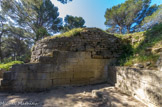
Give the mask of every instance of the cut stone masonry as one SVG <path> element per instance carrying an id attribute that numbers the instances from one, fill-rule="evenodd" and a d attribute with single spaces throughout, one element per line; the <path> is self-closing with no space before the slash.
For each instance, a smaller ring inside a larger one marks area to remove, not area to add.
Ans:
<path id="1" fill-rule="evenodd" d="M 121 55 L 122 51 L 122 47 L 121 42 L 117 37 L 108 34 L 96 28 L 84 28 L 83 31 L 69 37 L 64 37 L 46 38 L 37 42 L 35 46 L 32 49 L 31 63 L 29 64 L 14 65 L 10 72 L 6 72 L 2 81 L 2 86 L 3 90 L 8 90 L 6 89 L 17 91 L 39 91 L 49 89 L 56 86 L 83 85 L 93 84 L 105 82 L 107 81 L 107 67 L 114 64 L 117 58 Z"/>

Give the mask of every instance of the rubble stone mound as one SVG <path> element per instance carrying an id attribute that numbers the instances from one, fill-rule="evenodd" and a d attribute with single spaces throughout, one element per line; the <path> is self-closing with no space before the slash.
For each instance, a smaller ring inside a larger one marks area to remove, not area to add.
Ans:
<path id="1" fill-rule="evenodd" d="M 103 59 L 107 59 L 119 57 L 119 56 L 121 53 L 120 46 L 121 48 L 121 40 L 118 38 L 112 35 L 108 34 L 101 30 L 96 28 L 84 28 L 76 32 L 74 33 L 76 34 L 69 36 L 71 37 L 66 37 L 66 33 L 61 36 L 62 37 L 57 36 L 53 38 L 49 37 L 39 41 L 36 44 L 32 49 L 32 53 L 31 62 L 40 62 L 41 57 L 46 56 L 51 56 L 54 50 L 55 51 L 61 51 L 80 52 L 90 52 L 92 57 L 92 58 Z"/>
<path id="2" fill-rule="evenodd" d="M 49 89 L 53 87 L 59 86 L 84 85 L 100 83 L 107 81 L 107 74 L 108 66 L 114 64 L 117 58 L 121 55 L 122 51 L 122 44 L 120 39 L 112 35 L 108 34 L 101 30 L 96 28 L 82 28 L 77 31 L 71 35 L 67 37 L 67 33 L 56 36 L 46 38 L 39 41 L 33 46 L 32 51 L 31 62 L 30 64 L 26 64 L 14 65 L 11 70 L 11 71 L 4 73 L 4 75 L 1 88 L 4 90 L 10 89 L 16 91 L 39 91 Z"/>

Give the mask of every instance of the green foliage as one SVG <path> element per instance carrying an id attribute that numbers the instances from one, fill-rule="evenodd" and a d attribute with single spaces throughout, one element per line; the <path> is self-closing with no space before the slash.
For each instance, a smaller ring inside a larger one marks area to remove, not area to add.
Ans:
<path id="1" fill-rule="evenodd" d="M 81 17 L 76 17 L 68 15 L 67 15 L 64 20 L 65 24 L 62 31 L 65 32 L 70 30 L 74 28 L 80 28 L 85 27 L 84 24 L 85 24 L 85 20 Z"/>
<path id="2" fill-rule="evenodd" d="M 2 64 L 0 64 L 0 69 L 9 70 L 13 65 L 18 64 L 22 64 L 24 62 L 20 61 L 13 61 L 8 63 Z"/>
<path id="3" fill-rule="evenodd" d="M 37 41 L 45 37 L 50 36 L 50 35 L 44 27 L 40 27 L 40 29 L 39 27 L 36 33 L 36 40 L 34 41 Z"/>
<path id="4" fill-rule="evenodd" d="M 156 11 L 156 6 L 149 7 L 150 3 L 151 0 L 126 0 L 125 3 L 120 4 L 111 8 L 107 9 L 105 15 L 106 20 L 105 25 L 110 28 L 108 28 L 108 31 L 112 33 L 126 33 L 133 32 L 138 28 L 145 16 L 151 15 L 154 11 L 153 12 L 154 8 Z"/>
<path id="5" fill-rule="evenodd" d="M 25 62 L 29 62 L 30 56 L 30 50 L 28 46 L 23 39 L 18 38 L 14 37 L 5 37 L 4 39 L 3 48 L 2 46 L 4 60 L 3 63 L 6 59 L 11 58 L 13 60 L 20 60 Z"/>
<path id="6" fill-rule="evenodd" d="M 38 40 L 42 38 L 46 32 L 43 31 L 46 31 L 50 34 L 59 32 L 59 31 L 62 27 L 62 20 L 63 19 L 59 18 L 58 8 L 54 6 L 50 0 L 13 0 L 3 0 L 2 3 L 2 11 L 4 11 L 7 16 L 14 20 L 14 24 L 26 30 L 30 35 L 35 35 L 33 36 L 29 36 L 34 40 Z M 40 29 L 44 29 L 43 30 L 41 33 L 40 33 Z M 41 34 L 43 35 L 38 36 L 37 34 Z M 44 30 L 45 28 L 47 30 Z M 38 38 L 39 37 L 41 38 Z"/>
<path id="7" fill-rule="evenodd" d="M 119 64 L 123 66 L 127 61 L 128 63 L 128 58 L 132 56 L 133 54 L 134 49 L 132 47 L 128 42 L 124 41 L 123 42 L 123 47 L 122 45 L 123 55 L 122 53 L 121 57 L 119 57 L 118 61 L 119 59 Z"/>
<path id="8" fill-rule="evenodd" d="M 162 5 L 159 5 L 157 8 L 157 9 L 152 15 L 145 17 L 142 23 L 142 29 L 145 30 L 152 28 L 154 25 L 162 23 Z"/>
<path id="9" fill-rule="evenodd" d="M 125 50 L 126 54 L 125 57 L 121 57 L 120 60 L 120 65 L 131 66 L 136 63 L 143 63 L 148 62 L 148 61 L 152 63 L 152 65 L 150 66 L 154 67 L 158 58 L 159 58 L 159 54 L 157 53 L 153 53 L 152 51 L 148 51 L 148 48 L 154 49 L 152 48 L 159 46 L 156 44 L 160 44 L 161 47 L 162 45 L 161 46 L 162 42 L 162 24 L 160 24 L 153 27 L 153 28 L 145 32 L 141 32 L 133 34 L 126 35 L 116 35 L 119 37 L 123 39 L 125 36 L 129 36 L 128 37 L 127 39 L 131 37 L 131 39 L 138 39 L 142 37 L 145 38 L 141 41 L 138 42 L 140 43 L 130 44 L 131 46 L 130 48 L 126 48 L 129 50 Z M 134 53 L 127 53 L 128 51 L 133 52 Z M 134 36 L 134 35 L 138 35 L 136 36 Z M 131 35 L 132 35 L 133 35 L 132 37 Z M 142 36 L 139 36 L 140 35 Z"/>
<path id="10" fill-rule="evenodd" d="M 85 29 L 83 28 L 75 28 L 71 30 L 66 32 L 59 35 L 57 35 L 49 37 L 43 38 L 46 39 L 51 38 L 51 39 L 55 38 L 59 37 L 57 38 L 62 37 L 67 37 L 76 36 L 76 35 L 81 33 L 79 32 L 81 32 Z"/>

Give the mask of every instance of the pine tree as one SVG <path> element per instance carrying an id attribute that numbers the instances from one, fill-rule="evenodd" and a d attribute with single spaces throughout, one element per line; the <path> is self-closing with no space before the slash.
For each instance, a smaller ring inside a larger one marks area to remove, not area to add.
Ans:
<path id="1" fill-rule="evenodd" d="M 18 0 L 5 0 L 3 1 L 2 2 L 2 10 L 5 11 L 8 16 L 13 20 L 14 20 L 15 25 L 20 27 L 24 29 L 33 35 L 34 35 L 33 40 L 36 41 L 44 37 L 50 35 L 48 34 L 53 34 L 59 32 L 62 27 L 62 20 L 63 19 L 59 18 L 58 8 L 54 6 L 50 0 L 22 0 L 16 1 Z M 42 33 L 40 33 L 40 29 L 43 29 Z M 39 35 L 42 34 L 44 35 Z M 44 33 L 45 32 L 47 33 Z"/>
<path id="2" fill-rule="evenodd" d="M 152 5 L 154 6 L 151 12 L 153 11 L 153 14 L 144 18 L 144 19 L 141 26 L 143 26 L 138 30 L 146 30 L 152 28 L 154 25 L 162 23 L 162 5 L 156 6 L 157 5 Z M 154 8 L 158 7 L 157 8 L 157 9 Z"/>
<path id="3" fill-rule="evenodd" d="M 85 27 L 84 24 L 85 24 L 85 20 L 81 17 L 76 17 L 69 15 L 67 15 L 64 20 L 65 24 L 62 31 L 65 32 L 70 30 L 74 28 L 80 28 Z"/>
<path id="4" fill-rule="evenodd" d="M 127 0 L 126 2 L 113 7 L 106 10 L 105 16 L 106 20 L 105 25 L 109 27 L 111 31 L 115 30 L 115 32 L 125 33 L 134 32 L 139 26 L 142 22 L 145 17 L 150 15 L 155 11 L 150 11 L 157 8 L 155 7 L 150 7 L 151 0 Z"/>

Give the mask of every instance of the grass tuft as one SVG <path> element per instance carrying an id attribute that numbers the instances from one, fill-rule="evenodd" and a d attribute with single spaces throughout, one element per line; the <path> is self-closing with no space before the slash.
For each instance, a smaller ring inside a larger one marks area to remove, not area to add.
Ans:
<path id="1" fill-rule="evenodd" d="M 0 69 L 3 69 L 7 71 L 14 65 L 17 64 L 22 64 L 24 62 L 20 61 L 11 61 L 11 62 L 3 64 L 0 64 Z"/>

